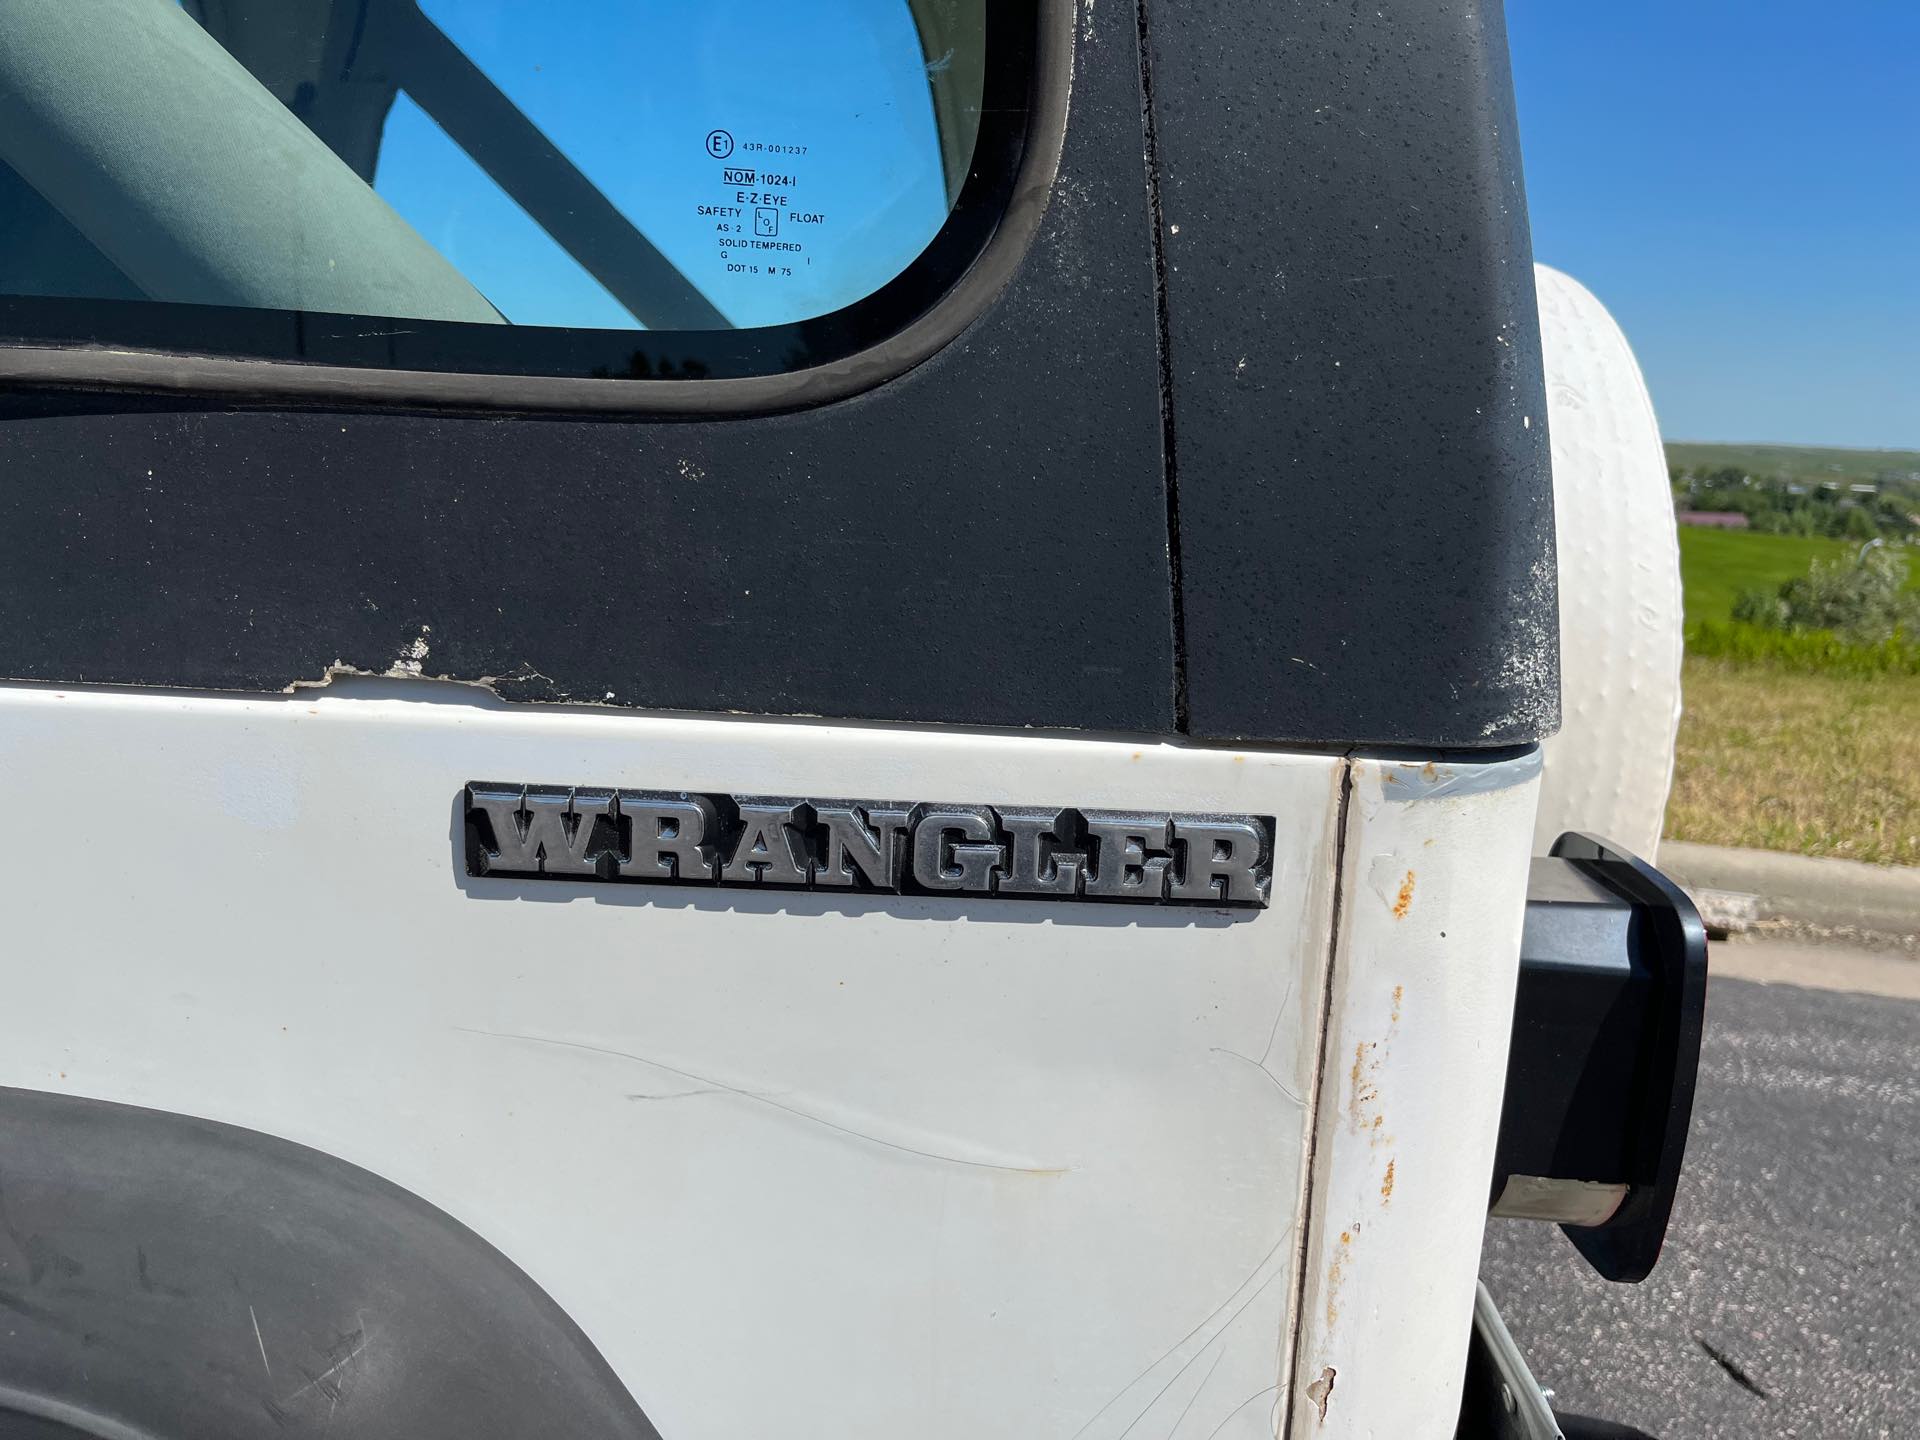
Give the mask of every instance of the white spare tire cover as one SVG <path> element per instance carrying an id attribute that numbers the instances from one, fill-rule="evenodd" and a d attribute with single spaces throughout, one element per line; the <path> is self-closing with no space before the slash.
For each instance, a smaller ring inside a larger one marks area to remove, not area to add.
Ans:
<path id="1" fill-rule="evenodd" d="M 1647 859 L 1654 858 L 1670 783 L 1679 715 L 1683 622 L 1677 538 L 1665 456 L 1648 390 L 1624 334 L 1592 294 L 1566 274 L 1536 265 L 1556 513 L 1564 727 L 1546 745 L 1534 850 L 1542 854 L 1563 831 L 1599 833 Z"/>

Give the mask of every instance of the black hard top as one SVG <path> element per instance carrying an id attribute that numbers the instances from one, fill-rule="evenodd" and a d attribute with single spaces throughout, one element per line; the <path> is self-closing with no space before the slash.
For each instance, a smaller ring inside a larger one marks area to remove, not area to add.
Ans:
<path id="1" fill-rule="evenodd" d="M 249 391 L 190 361 L 116 377 L 111 357 L 0 349 L 0 677 L 271 692 L 344 666 L 384 673 L 425 643 L 424 673 L 485 680 L 514 700 L 1158 734 L 1226 741 L 1488 747 L 1534 742 L 1558 724 L 1557 626 L 1547 436 L 1532 271 L 1500 8 L 1477 0 L 1148 1 L 1139 13 L 1046 0 L 1025 177 L 936 343 L 922 336 L 754 403 L 690 402 L 677 413 L 578 414 L 551 403 L 471 405 L 458 395 Z"/>

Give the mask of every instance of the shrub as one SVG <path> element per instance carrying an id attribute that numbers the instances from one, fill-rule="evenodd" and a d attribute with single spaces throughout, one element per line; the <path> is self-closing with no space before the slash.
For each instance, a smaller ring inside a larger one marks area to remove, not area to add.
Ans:
<path id="1" fill-rule="evenodd" d="M 1858 557 L 1812 562 L 1807 575 L 1784 582 L 1773 591 L 1747 590 L 1736 598 L 1732 619 L 1745 625 L 1792 632 L 1829 631 L 1851 646 L 1874 646 L 1901 641 L 1904 636 L 1920 635 L 1920 595 L 1905 589 L 1909 563 L 1902 552 L 1882 546 L 1869 546 Z"/>
<path id="2" fill-rule="evenodd" d="M 1743 589 L 1737 595 L 1731 610 L 1731 619 L 1741 624 L 1777 630 L 1786 630 L 1789 626 L 1789 614 L 1786 603 L 1779 594 L 1779 587 L 1771 588 Z"/>

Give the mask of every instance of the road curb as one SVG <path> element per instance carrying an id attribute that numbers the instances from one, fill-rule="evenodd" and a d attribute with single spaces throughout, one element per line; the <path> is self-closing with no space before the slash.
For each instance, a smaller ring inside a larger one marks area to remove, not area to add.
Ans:
<path id="1" fill-rule="evenodd" d="M 1876 866 L 1854 861 L 1811 857 L 1666 840 L 1658 849 L 1660 868 L 1688 891 L 1717 891 L 1756 896 L 1758 919 L 1901 936 L 1920 936 L 1920 868 Z"/>
<path id="2" fill-rule="evenodd" d="M 1714 977 L 1870 995 L 1920 1002 L 1920 962 L 1904 953 L 1835 943 L 1753 938 L 1749 936 L 1714 945 L 1710 961 Z"/>

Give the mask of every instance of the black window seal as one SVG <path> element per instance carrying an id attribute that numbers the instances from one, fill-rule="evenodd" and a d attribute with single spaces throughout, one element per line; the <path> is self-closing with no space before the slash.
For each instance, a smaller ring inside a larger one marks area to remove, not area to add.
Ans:
<path id="1" fill-rule="evenodd" d="M 971 261 L 937 300 L 884 339 L 835 359 L 781 373 L 721 378 L 597 378 L 371 368 L 15 337 L 0 333 L 0 385 L 36 389 L 139 392 L 285 407 L 373 406 L 396 409 L 686 418 L 798 410 L 847 398 L 896 378 L 933 357 L 986 312 L 1022 264 L 1049 202 L 1063 147 L 1072 79 L 1076 0 L 1032 0 L 1034 17 L 1024 133 L 999 214 Z M 1025 8 L 1026 0 L 988 0 L 1010 11 Z"/>

